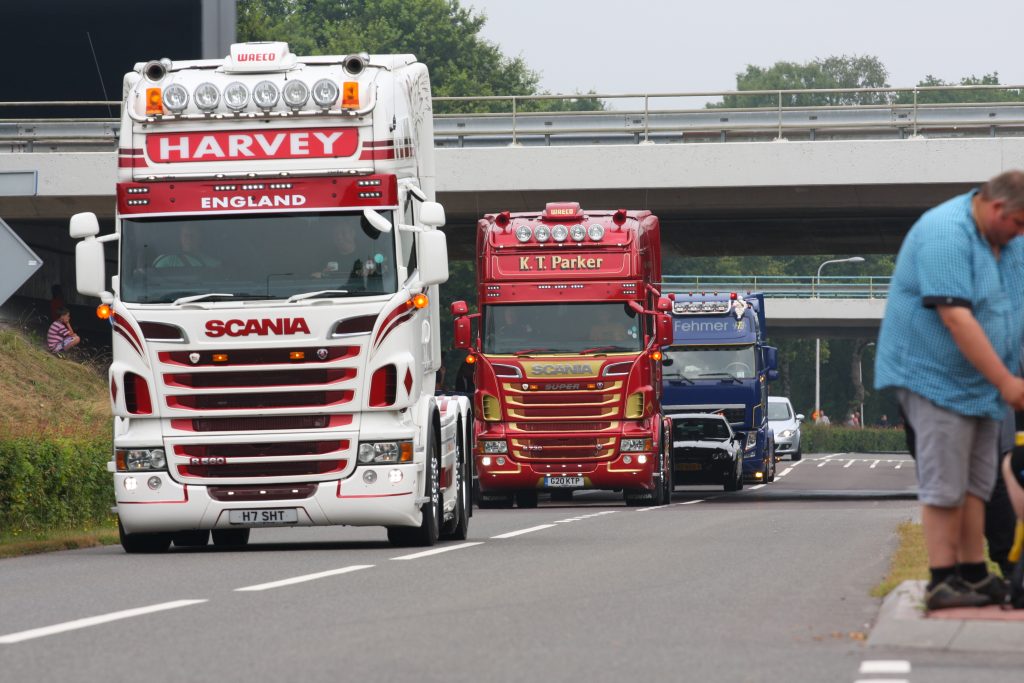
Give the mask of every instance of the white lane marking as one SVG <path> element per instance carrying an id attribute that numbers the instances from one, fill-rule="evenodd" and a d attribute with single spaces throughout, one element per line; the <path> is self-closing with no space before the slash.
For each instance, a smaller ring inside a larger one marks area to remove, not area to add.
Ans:
<path id="1" fill-rule="evenodd" d="M 905 674 L 911 672 L 911 664 L 909 660 L 866 660 L 861 662 L 859 673 L 864 674 Z"/>
<path id="2" fill-rule="evenodd" d="M 375 565 L 355 565 L 346 567 L 310 574 L 298 576 L 286 579 L 243 587 L 234 589 L 236 592 L 255 591 L 262 591 L 296 584 L 351 572 L 371 568 Z"/>
<path id="3" fill-rule="evenodd" d="M 823 460 L 828 460 L 842 455 L 846 455 L 846 453 L 844 452 L 837 452 L 839 453 L 835 453 L 824 456 Z"/>
<path id="4" fill-rule="evenodd" d="M 792 467 L 795 467 L 800 465 L 807 461 L 804 460 L 800 460 L 795 462 L 792 464 Z"/>
<path id="5" fill-rule="evenodd" d="M 902 462 L 898 462 L 895 467 L 895 469 L 901 469 L 903 463 Z"/>
<path id="6" fill-rule="evenodd" d="M 510 532 L 490 537 L 493 539 L 502 539 L 509 538 L 545 529 L 554 527 L 556 524 L 545 524 Z"/>
<path id="7" fill-rule="evenodd" d="M 873 678 L 871 679 L 858 679 L 853 683 L 909 683 L 908 679 Z"/>
<path id="8" fill-rule="evenodd" d="M 763 484 L 754 485 L 749 487 L 748 486 L 749 490 L 756 490 L 764 487 L 767 484 L 761 483 Z"/>
<path id="9" fill-rule="evenodd" d="M 869 468 L 873 469 L 876 468 L 880 461 L 876 459 L 870 466 Z"/>
<path id="10" fill-rule="evenodd" d="M 42 637 L 102 624 L 114 621 L 177 608 L 207 602 L 205 598 L 204 599 L 180 600 L 143 607 L 124 610 L 97 616 L 85 618 L 53 625 L 0 636 L 0 644 L 11 644 Z"/>
<path id="11" fill-rule="evenodd" d="M 694 504 L 702 502 L 706 499 L 695 499 L 697 500 L 686 501 L 676 504 L 677 505 L 685 505 Z"/>
<path id="12" fill-rule="evenodd" d="M 777 477 L 781 477 L 786 475 L 793 470 L 793 466 L 789 466 L 781 472 L 776 475 Z"/>
<path id="13" fill-rule="evenodd" d="M 448 546 L 420 552 L 408 555 L 391 558 L 393 560 L 412 560 L 435 555 L 451 551 L 470 547 L 483 544 L 482 540 L 481 542 L 471 542 Z"/>
<path id="14" fill-rule="evenodd" d="M 819 461 L 821 462 L 816 466 L 820 468 L 825 466 L 830 461 L 822 459 L 824 460 Z"/>
<path id="15" fill-rule="evenodd" d="M 856 461 L 854 461 L 856 460 L 851 458 L 844 467 L 844 468 L 848 468 L 852 466 Z"/>

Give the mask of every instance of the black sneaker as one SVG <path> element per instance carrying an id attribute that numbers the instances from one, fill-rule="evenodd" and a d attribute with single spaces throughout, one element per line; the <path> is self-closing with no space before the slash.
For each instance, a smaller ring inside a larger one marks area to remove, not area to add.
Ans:
<path id="1" fill-rule="evenodd" d="M 952 576 L 941 581 L 926 591 L 925 596 L 925 606 L 928 611 L 960 607 L 979 607 L 991 604 L 991 600 L 988 596 L 977 593 L 957 576 Z"/>
<path id="2" fill-rule="evenodd" d="M 990 604 L 1002 605 L 1006 602 L 1009 596 L 1009 587 L 1006 581 L 999 577 L 990 573 L 982 580 L 978 582 L 972 582 L 962 579 L 963 583 L 971 590 L 990 599 Z"/>

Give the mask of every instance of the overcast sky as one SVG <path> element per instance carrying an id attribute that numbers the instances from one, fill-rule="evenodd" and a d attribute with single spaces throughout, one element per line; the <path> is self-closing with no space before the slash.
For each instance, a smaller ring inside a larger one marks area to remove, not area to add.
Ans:
<path id="1" fill-rule="evenodd" d="M 507 56 L 521 56 L 532 69 L 541 73 L 541 88 L 556 93 L 596 91 L 601 93 L 718 91 L 735 89 L 737 75 L 749 64 L 768 67 L 778 61 L 804 62 L 835 55 L 873 55 L 888 68 L 890 86 L 914 86 L 929 73 L 947 82 L 958 82 L 961 77 L 998 71 L 1001 84 L 1024 84 L 1024 0 L 992 0 L 985 2 L 898 0 L 774 0 L 589 0 L 585 2 L 550 0 L 462 0 L 462 5 L 485 11 L 488 19 L 481 35 L 500 46 Z"/>

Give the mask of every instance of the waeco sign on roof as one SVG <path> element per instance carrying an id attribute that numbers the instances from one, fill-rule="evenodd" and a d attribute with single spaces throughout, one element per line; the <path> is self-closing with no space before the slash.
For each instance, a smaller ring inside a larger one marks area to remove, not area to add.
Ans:
<path id="1" fill-rule="evenodd" d="M 152 162 L 165 163 L 281 159 L 294 159 L 348 157 L 354 154 L 358 145 L 358 131 L 354 128 L 329 128 L 303 129 L 256 130 L 204 133 L 149 134 L 146 139 L 147 155 Z"/>

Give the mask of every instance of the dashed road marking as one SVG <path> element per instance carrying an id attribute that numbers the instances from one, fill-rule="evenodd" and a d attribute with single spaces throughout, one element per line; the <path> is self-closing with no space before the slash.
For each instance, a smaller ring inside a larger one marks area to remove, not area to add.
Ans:
<path id="1" fill-rule="evenodd" d="M 204 599 L 180 600 L 114 612 L 24 631 L 16 633 L 0 636 L 0 644 L 11 644 L 42 637 L 85 628 L 115 621 L 207 602 L 205 598 Z"/>
<path id="2" fill-rule="evenodd" d="M 761 484 L 755 485 L 748 487 L 750 491 L 751 490 L 756 490 L 764 487 L 767 485 L 763 483 Z"/>
<path id="3" fill-rule="evenodd" d="M 470 542 L 460 544 L 441 547 L 408 555 L 391 558 L 393 560 L 412 560 L 435 555 L 443 553 L 470 547 L 482 544 L 484 542 Z"/>
<path id="4" fill-rule="evenodd" d="M 906 674 L 911 672 L 911 664 L 909 660 L 866 660 L 861 662 L 859 673 L 864 674 Z"/>
<path id="5" fill-rule="evenodd" d="M 880 460 L 875 459 L 869 468 L 872 469 L 876 468 L 880 461 Z"/>
<path id="6" fill-rule="evenodd" d="M 493 539 L 500 539 L 511 538 L 516 536 L 554 527 L 556 524 L 545 524 L 497 535 L 490 538 Z"/>
<path id="7" fill-rule="evenodd" d="M 780 477 L 787 475 L 790 472 L 792 471 L 794 466 L 791 465 L 775 476 Z"/>
<path id="8" fill-rule="evenodd" d="M 854 459 L 850 459 L 844 466 L 844 468 L 848 468 L 852 466 L 855 462 L 855 460 Z"/>
<path id="9" fill-rule="evenodd" d="M 248 591 L 262 591 L 296 584 L 370 568 L 375 565 L 353 565 L 347 567 L 294 577 L 235 589 L 235 591 L 245 592 Z"/>

